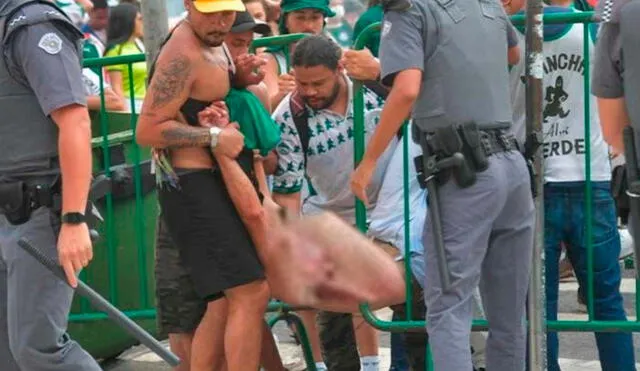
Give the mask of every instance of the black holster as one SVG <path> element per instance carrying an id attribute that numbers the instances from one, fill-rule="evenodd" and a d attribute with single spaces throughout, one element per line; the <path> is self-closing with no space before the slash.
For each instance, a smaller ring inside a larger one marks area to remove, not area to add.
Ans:
<path id="1" fill-rule="evenodd" d="M 627 172 L 624 165 L 619 165 L 612 170 L 611 191 L 616 206 L 617 216 L 620 218 L 623 225 L 627 225 L 630 211 L 630 201 L 627 192 L 628 189 L 627 184 Z"/>
<path id="2" fill-rule="evenodd" d="M 41 207 L 51 208 L 54 213 L 60 213 L 62 206 L 60 182 L 58 176 L 51 181 L 44 182 L 28 182 L 21 180 L 0 180 L 0 214 L 4 215 L 12 225 L 18 225 L 26 223 L 30 218 L 33 211 Z M 94 202 L 111 192 L 111 180 L 103 175 L 99 175 L 92 181 L 89 199 L 85 213 L 87 217 L 89 227 L 94 226 L 99 218 L 94 212 Z"/>
<path id="3" fill-rule="evenodd" d="M 33 185 L 21 180 L 6 180 L 0 182 L 0 211 L 12 225 L 19 225 L 28 221 L 33 211 L 41 207 L 54 207 L 56 204 L 56 190 L 57 182 L 53 184 L 39 184 Z"/>
<path id="4" fill-rule="evenodd" d="M 535 200 L 538 194 L 537 183 L 536 178 L 538 174 L 536 173 L 534 165 L 534 157 L 540 147 L 543 143 L 543 137 L 541 133 L 537 131 L 535 131 L 528 134 L 525 141 L 524 146 L 524 150 L 521 151 L 527 164 L 527 166 L 530 178 L 530 183 L 532 196 Z"/>
<path id="5" fill-rule="evenodd" d="M 435 175 L 438 185 L 444 185 L 452 176 L 459 187 L 466 188 L 475 184 L 477 178 L 476 173 L 485 171 L 488 167 L 488 154 L 492 152 L 492 146 L 487 133 L 480 131 L 476 123 L 468 123 L 460 125 L 454 125 L 423 134 L 424 138 L 421 142 L 424 159 L 414 159 L 419 174 L 422 170 L 425 176 Z M 451 158 L 451 164 L 446 166 L 436 166 L 436 163 L 441 163 Z M 424 178 L 421 183 L 425 182 Z"/>

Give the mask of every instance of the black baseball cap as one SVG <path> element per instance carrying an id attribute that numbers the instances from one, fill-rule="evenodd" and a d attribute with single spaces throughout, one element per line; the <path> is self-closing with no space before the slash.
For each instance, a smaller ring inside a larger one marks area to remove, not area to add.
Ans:
<path id="1" fill-rule="evenodd" d="M 263 35 L 269 35 L 271 32 L 269 25 L 260 21 L 256 21 L 249 12 L 246 11 L 242 12 L 236 12 L 236 16 L 235 21 L 231 29 L 231 33 L 240 33 L 252 30 L 254 32 Z"/>

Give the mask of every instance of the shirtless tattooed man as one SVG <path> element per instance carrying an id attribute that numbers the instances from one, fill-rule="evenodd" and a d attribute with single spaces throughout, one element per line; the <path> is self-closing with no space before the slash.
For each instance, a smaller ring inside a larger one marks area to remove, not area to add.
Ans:
<path id="1" fill-rule="evenodd" d="M 163 47 L 155 64 L 137 129 L 137 143 L 161 150 L 169 160 L 171 167 L 158 193 L 163 221 L 180 254 L 196 293 L 207 305 L 204 317 L 195 319 L 196 328 L 190 353 L 190 370 L 205 370 L 220 369 L 223 365 L 215 364 L 217 360 L 226 360 L 227 371 L 258 370 L 264 312 L 269 299 L 269 290 L 253 242 L 231 200 L 225 187 L 218 162 L 225 158 L 241 160 L 246 154 L 243 135 L 233 126 L 206 128 L 198 121 L 198 114 L 214 102 L 222 101 L 228 93 L 231 85 L 233 64 L 222 42 L 234 23 L 235 12 L 245 10 L 241 0 L 184 0 L 188 16 L 174 31 Z M 252 70 L 262 62 L 248 58 L 238 68 L 244 72 Z M 251 79 L 259 80 L 263 77 L 237 71 L 237 76 L 249 76 L 243 83 L 252 84 Z M 228 311 L 221 309 L 220 305 L 228 305 Z M 216 353 L 218 349 L 224 349 L 224 355 Z"/>

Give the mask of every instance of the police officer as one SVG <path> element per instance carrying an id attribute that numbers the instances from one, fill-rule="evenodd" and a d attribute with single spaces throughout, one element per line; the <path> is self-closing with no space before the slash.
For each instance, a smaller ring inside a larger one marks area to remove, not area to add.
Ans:
<path id="1" fill-rule="evenodd" d="M 490 327 L 487 348 L 486 368 L 490 370 L 521 371 L 525 368 L 526 335 L 524 324 L 526 299 L 532 254 L 535 213 L 526 162 L 516 148 L 515 138 L 507 134 L 512 116 L 508 84 L 507 47 L 508 19 L 498 0 L 463 1 L 459 0 L 390 0 L 385 3 L 385 13 L 381 33 L 380 54 L 383 84 L 393 86 L 381 115 L 381 121 L 352 180 L 352 191 L 366 204 L 366 189 L 378 158 L 406 118 L 411 115 L 414 123 L 413 139 L 421 144 L 427 160 L 419 159 L 418 164 L 439 163 L 435 169 L 428 166 L 423 171 L 443 169 L 435 173 L 434 188 L 429 187 L 429 209 L 438 204 L 442 228 L 433 228 L 434 214 L 427 218 L 423 239 L 426 250 L 425 298 L 427 309 L 427 327 L 436 371 L 472 371 L 469 338 L 472 316 L 472 294 L 479 282 Z M 439 267 L 437 237 L 442 237 L 446 270 Z M 439 276 L 444 271 L 451 284 Z M 423 182 L 431 181 L 432 177 L 422 177 Z M 434 197 L 433 188 L 440 194 Z"/>
<path id="2" fill-rule="evenodd" d="M 640 20 L 640 0 L 607 0 L 598 2 L 596 12 L 602 18 L 595 51 L 594 73 L 592 83 L 592 93 L 596 96 L 604 140 L 613 148 L 614 155 L 624 154 L 629 182 L 638 184 L 638 164 L 640 157 L 640 35 L 637 31 Z M 629 221 L 630 230 L 635 241 L 640 241 L 640 197 L 630 197 L 631 217 Z M 623 142 L 623 130 L 630 125 L 630 142 Z M 636 242 L 635 247 L 636 264 L 640 264 L 640 246 Z M 638 189 L 630 189 L 631 194 L 639 194 Z"/>
<path id="3" fill-rule="evenodd" d="M 67 321 L 72 300 L 73 291 L 19 247 L 17 241 L 24 236 L 45 254 L 57 259 L 65 271 L 69 284 L 73 286 L 77 284 L 75 275 L 92 260 L 92 248 L 84 213 L 86 208 L 91 178 L 91 130 L 83 85 L 80 59 L 82 34 L 56 6 L 45 0 L 0 0 L 0 133 L 0 369 L 4 371 L 48 371 L 101 370 L 93 358 L 66 334 Z"/>

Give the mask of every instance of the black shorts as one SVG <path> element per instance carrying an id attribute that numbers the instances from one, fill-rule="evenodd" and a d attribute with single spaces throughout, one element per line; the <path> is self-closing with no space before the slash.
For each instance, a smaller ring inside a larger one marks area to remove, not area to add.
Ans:
<path id="1" fill-rule="evenodd" d="M 249 283 L 264 279 L 264 271 L 249 233 L 235 208 L 224 184 L 220 170 L 193 170 L 180 175 L 179 188 L 164 187 L 158 192 L 163 219 L 171 237 L 178 247 L 181 259 L 190 276 L 197 294 L 201 299 L 209 301 L 221 298 L 226 290 Z"/>
<path id="2" fill-rule="evenodd" d="M 182 263 L 178 248 L 174 243 L 161 217 L 159 217 L 156 232 L 156 243 L 155 266 L 157 320 L 160 334 L 163 336 L 180 333 L 193 333 L 199 324 L 206 310 L 207 302 L 199 297 L 196 292 L 188 270 Z"/>

